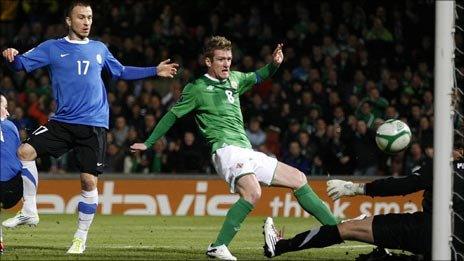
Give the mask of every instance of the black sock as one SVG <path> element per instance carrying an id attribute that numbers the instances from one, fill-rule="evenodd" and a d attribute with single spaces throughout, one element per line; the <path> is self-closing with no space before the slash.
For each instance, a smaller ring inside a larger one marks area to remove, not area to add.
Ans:
<path id="1" fill-rule="evenodd" d="M 321 248 L 332 245 L 342 243 L 343 241 L 339 233 L 338 229 L 336 225 L 324 225 L 324 226 L 311 230 L 306 231 L 297 235 L 290 239 L 284 239 L 277 242 L 275 252 L 277 256 L 283 253 L 305 249 L 310 248 Z"/>

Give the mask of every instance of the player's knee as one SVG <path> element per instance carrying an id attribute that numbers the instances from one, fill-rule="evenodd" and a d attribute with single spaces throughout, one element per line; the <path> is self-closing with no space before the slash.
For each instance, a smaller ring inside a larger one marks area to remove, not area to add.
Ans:
<path id="1" fill-rule="evenodd" d="M 88 174 L 82 174 L 81 177 L 81 189 L 85 191 L 91 191 L 97 188 L 97 179 L 95 176 Z"/>
<path id="2" fill-rule="evenodd" d="M 26 143 L 23 143 L 18 149 L 17 154 L 18 156 L 21 161 L 30 161 L 35 160 L 36 156 L 36 153 L 33 147 L 30 145 Z"/>
<path id="3" fill-rule="evenodd" d="M 257 203 L 261 197 L 261 188 L 258 187 L 258 188 L 251 190 L 246 193 L 244 193 L 243 198 L 249 202 L 253 205 L 256 205 Z"/>
<path id="4" fill-rule="evenodd" d="M 340 237 L 344 240 L 354 240 L 366 242 L 372 242 L 371 236 L 370 236 L 372 233 L 370 228 L 365 221 L 364 221 L 352 220 L 354 221 L 349 221 L 341 223 L 337 225 L 340 235 Z"/>
<path id="5" fill-rule="evenodd" d="M 293 190 L 297 189 L 301 187 L 307 183 L 307 179 L 304 173 L 295 168 L 292 174 L 293 178 L 292 187 Z"/>

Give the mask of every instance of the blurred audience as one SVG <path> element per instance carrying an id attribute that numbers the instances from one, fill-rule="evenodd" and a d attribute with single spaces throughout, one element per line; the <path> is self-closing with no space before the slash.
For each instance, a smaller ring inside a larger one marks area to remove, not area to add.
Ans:
<path id="1" fill-rule="evenodd" d="M 128 148 L 131 143 L 143 141 L 149 136 L 159 119 L 180 97 L 184 85 L 204 72 L 201 50 L 205 38 L 218 33 L 233 40 L 233 69 L 250 72 L 268 63 L 273 49 L 277 43 L 284 42 L 285 61 L 272 80 L 261 83 L 241 98 L 246 133 L 254 149 L 276 157 L 310 175 L 409 175 L 411 171 L 424 157 L 424 151 L 432 145 L 433 133 L 433 22 L 434 6 L 432 1 L 372 2 L 345 0 L 341 2 L 321 1 L 300 1 L 293 5 L 287 5 L 280 1 L 261 1 L 251 3 L 244 1 L 193 1 L 174 6 L 169 1 L 122 1 L 103 0 L 94 2 L 94 18 L 92 37 L 105 42 L 115 57 L 124 64 L 136 66 L 152 66 L 169 57 L 182 66 L 178 76 L 172 80 L 151 79 L 133 82 L 105 80 L 110 106 L 110 129 L 108 133 L 106 171 L 118 173 L 212 173 L 209 147 L 193 127 L 193 115 L 181 120 L 167 134 L 145 153 L 131 153 Z M 52 115 L 55 107 L 51 94 L 48 70 L 37 70 L 30 74 L 12 72 L 4 65 L 0 69 L 0 90 L 8 95 L 11 119 L 19 129 L 23 139 Z M 40 4 L 39 13 L 37 1 L 26 1 L 32 8 L 20 5 L 2 25 L 0 36 L 0 49 L 14 47 L 23 53 L 45 39 L 62 37 L 66 30 L 59 11 L 64 9 L 63 1 L 51 0 Z M 413 143 L 405 152 L 392 156 L 381 153 L 375 144 L 374 135 L 376 127 L 385 119 L 403 119 L 413 131 Z M 59 159 L 40 159 L 39 164 L 40 171 L 73 172 L 73 152 Z M 456 31 L 457 38 L 462 38 L 461 32 Z M 192 12 L 199 9 L 212 11 Z"/>

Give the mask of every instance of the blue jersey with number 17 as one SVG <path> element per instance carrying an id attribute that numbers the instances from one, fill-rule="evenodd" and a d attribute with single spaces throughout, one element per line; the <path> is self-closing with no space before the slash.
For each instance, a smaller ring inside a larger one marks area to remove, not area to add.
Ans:
<path id="1" fill-rule="evenodd" d="M 50 118 L 60 122 L 79 124 L 108 128 L 109 123 L 109 108 L 106 90 L 101 75 L 103 69 L 107 70 L 111 76 L 116 78 L 120 77 L 124 69 L 123 65 L 115 59 L 106 46 L 101 42 L 92 40 L 82 41 L 72 41 L 66 37 L 60 39 L 48 40 L 27 52 L 17 57 L 26 71 L 29 72 L 42 67 L 48 68 L 52 84 L 53 93 L 57 106 L 55 114 Z"/>

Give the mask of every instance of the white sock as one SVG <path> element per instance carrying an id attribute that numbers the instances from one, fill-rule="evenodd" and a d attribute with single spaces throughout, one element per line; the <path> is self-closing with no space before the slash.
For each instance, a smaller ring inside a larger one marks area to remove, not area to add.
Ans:
<path id="1" fill-rule="evenodd" d="M 29 216 L 33 216 L 37 215 L 37 210 L 36 199 L 38 184 L 38 173 L 35 161 L 21 161 L 23 167 L 22 171 L 23 185 L 23 196 L 24 200 L 22 210 L 22 214 Z"/>
<path id="2" fill-rule="evenodd" d="M 98 204 L 98 190 L 96 189 L 91 191 L 87 191 L 81 190 L 81 198 L 78 204 L 78 214 L 79 218 L 78 223 L 78 228 L 74 236 L 83 239 L 85 242 L 87 238 L 87 234 L 93 220 Z"/>

